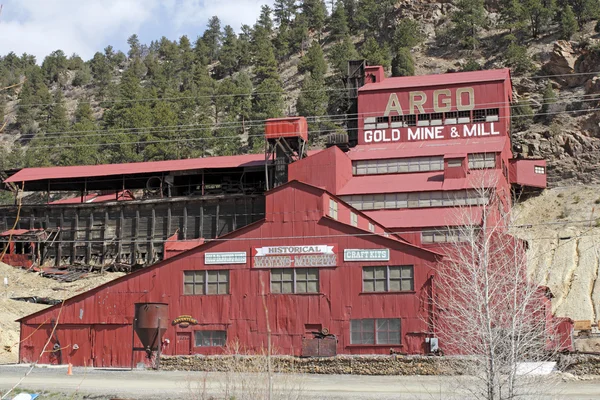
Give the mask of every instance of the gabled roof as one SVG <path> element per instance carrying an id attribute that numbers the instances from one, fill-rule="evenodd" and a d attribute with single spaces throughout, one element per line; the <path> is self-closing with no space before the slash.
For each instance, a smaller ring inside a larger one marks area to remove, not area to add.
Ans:
<path id="1" fill-rule="evenodd" d="M 484 70 L 480 71 L 460 72 L 429 75 L 401 77 L 391 77 L 375 83 L 368 83 L 359 88 L 359 92 L 364 92 L 380 90 L 398 90 L 417 87 L 422 88 L 430 86 L 445 86 L 457 84 L 470 84 L 484 82 L 503 81 L 510 80 L 510 69 L 506 69 Z"/>

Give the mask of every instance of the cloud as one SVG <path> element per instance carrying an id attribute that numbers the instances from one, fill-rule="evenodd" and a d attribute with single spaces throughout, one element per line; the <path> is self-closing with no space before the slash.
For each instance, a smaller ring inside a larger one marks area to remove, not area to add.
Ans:
<path id="1" fill-rule="evenodd" d="M 108 39 L 134 33 L 152 14 L 152 10 L 158 6 L 157 0 L 105 0 L 101 1 L 91 0 L 57 0 L 53 1 L 41 0 L 11 0 L 5 1 L 0 23 L 0 31 L 3 38 L 0 42 L 0 54 L 5 54 L 11 51 L 20 54 L 24 52 L 35 55 L 39 63 L 51 52 L 60 48 L 68 54 L 75 52 L 85 59 L 91 58 L 95 52 L 106 46 Z"/>
<path id="2" fill-rule="evenodd" d="M 131 34 L 144 32 L 146 36 L 157 39 L 164 35 L 173 40 L 185 33 L 192 39 L 203 32 L 210 17 L 217 14 L 223 26 L 230 24 L 237 32 L 242 24 L 252 25 L 256 20 L 263 4 L 273 5 L 271 0 L 114 0 L 4 0 L 4 6 L 0 20 L 0 56 L 12 51 L 19 55 L 25 52 L 36 56 L 38 63 L 42 62 L 45 56 L 59 48 L 69 55 L 75 52 L 85 59 L 90 59 L 96 51 L 100 51 L 109 44 L 118 49 L 126 50 L 126 40 Z"/>

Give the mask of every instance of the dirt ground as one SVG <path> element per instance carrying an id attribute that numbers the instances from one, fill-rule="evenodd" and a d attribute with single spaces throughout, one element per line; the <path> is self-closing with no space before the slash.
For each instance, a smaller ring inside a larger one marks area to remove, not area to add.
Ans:
<path id="1" fill-rule="evenodd" d="M 47 305 L 10 300 L 14 297 L 27 297 L 36 296 L 62 300 L 93 288 L 125 274 L 122 273 L 91 274 L 87 277 L 71 283 L 62 283 L 52 279 L 43 277 L 36 273 L 13 267 L 0 262 L 0 364 L 17 362 L 19 334 L 19 324 L 14 321 L 27 315 L 48 307 Z M 8 281 L 8 285 L 3 284 L 6 277 Z"/>

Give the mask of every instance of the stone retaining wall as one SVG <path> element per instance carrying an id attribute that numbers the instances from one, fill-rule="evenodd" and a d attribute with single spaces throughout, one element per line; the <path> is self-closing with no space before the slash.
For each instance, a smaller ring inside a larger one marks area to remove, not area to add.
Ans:
<path id="1" fill-rule="evenodd" d="M 272 356 L 273 371 L 281 373 L 341 374 L 362 375 L 462 375 L 469 374 L 469 368 L 475 365 L 466 357 L 391 356 L 339 356 L 328 358 L 303 358 L 287 356 Z M 192 356 L 161 356 L 161 369 L 166 370 L 223 372 L 265 372 L 267 368 L 266 356 L 243 356 L 239 355 L 211 356 L 194 355 Z M 576 375 L 600 375 L 600 355 L 568 354 L 570 355 L 560 355 L 556 358 L 558 370 Z"/>
<path id="2" fill-rule="evenodd" d="M 304 358 L 285 356 L 274 356 L 272 360 L 274 372 L 285 373 L 340 374 L 367 375 L 462 375 L 467 373 L 468 362 L 466 358 L 410 356 L 339 356 L 328 358 Z M 266 358 L 262 356 L 195 356 L 167 356 L 161 357 L 161 369 L 170 370 L 227 372 L 233 370 L 237 372 L 261 372 L 266 370 Z"/>

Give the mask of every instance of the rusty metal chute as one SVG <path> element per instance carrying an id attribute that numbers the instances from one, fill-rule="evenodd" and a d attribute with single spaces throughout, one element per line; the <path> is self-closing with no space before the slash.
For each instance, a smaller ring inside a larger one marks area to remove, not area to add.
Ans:
<path id="1" fill-rule="evenodd" d="M 135 351 L 145 351 L 148 359 L 152 359 L 153 353 L 156 352 L 156 362 L 154 368 L 159 370 L 160 364 L 160 359 L 162 338 L 168 327 L 168 304 L 164 303 L 135 303 L 135 315 L 133 323 L 133 332 L 135 332 L 142 343 L 142 347 L 132 347 L 132 369 L 134 360 L 133 355 Z"/>

